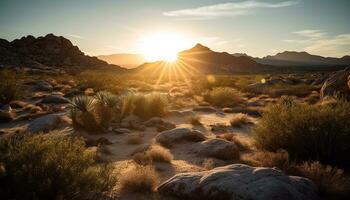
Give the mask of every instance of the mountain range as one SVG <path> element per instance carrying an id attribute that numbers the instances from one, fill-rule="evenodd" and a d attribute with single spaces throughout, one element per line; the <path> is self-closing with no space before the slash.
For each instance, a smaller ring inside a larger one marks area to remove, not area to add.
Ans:
<path id="1" fill-rule="evenodd" d="M 155 74 L 170 70 L 176 70 L 178 69 L 163 66 L 169 66 L 169 62 L 161 61 L 146 63 L 144 58 L 139 54 L 122 54 L 104 55 L 96 57 L 92 57 L 84 54 L 78 47 L 73 45 L 69 40 L 61 36 L 56 36 L 51 33 L 43 37 L 38 37 L 28 36 L 17 39 L 10 42 L 0 38 L 0 67 L 5 66 L 28 67 L 36 68 L 45 67 L 51 67 L 69 69 L 88 69 L 86 68 L 102 69 L 106 67 L 122 72 L 146 72 L 143 74 Z M 341 58 L 324 57 L 310 54 L 306 52 L 300 52 L 286 51 L 272 56 L 268 56 L 261 58 L 257 58 L 241 53 L 230 54 L 226 52 L 216 52 L 207 47 L 197 43 L 193 48 L 179 52 L 178 55 L 177 68 L 188 73 L 196 74 L 201 73 L 223 74 L 238 73 L 254 73 L 259 72 L 290 69 L 294 70 L 305 69 L 305 68 L 315 70 L 322 69 L 326 66 L 330 69 L 336 67 L 350 65 L 350 56 L 345 56 Z"/>

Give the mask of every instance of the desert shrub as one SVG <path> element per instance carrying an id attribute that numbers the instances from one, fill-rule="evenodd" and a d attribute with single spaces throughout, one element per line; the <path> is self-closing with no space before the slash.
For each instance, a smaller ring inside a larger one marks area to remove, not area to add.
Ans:
<path id="1" fill-rule="evenodd" d="M 90 132 L 98 131 L 101 130 L 100 121 L 101 121 L 97 115 L 96 110 L 96 100 L 93 98 L 89 96 L 77 96 L 75 97 L 74 97 L 71 103 L 71 107 L 70 114 L 74 128 L 78 128 L 76 129 L 82 128 Z"/>
<path id="2" fill-rule="evenodd" d="M 277 103 L 265 110 L 260 121 L 254 130 L 256 143 L 257 147 L 263 149 L 271 151 L 275 151 L 279 149 L 283 149 L 287 150 L 292 158 L 298 160 L 318 160 L 324 163 L 333 164 L 339 164 L 350 165 L 348 157 L 350 151 L 350 147 L 348 143 L 350 140 L 350 102 L 340 100 L 336 103 L 331 105 L 315 106 L 304 104 L 295 103 L 289 98 L 283 98 Z"/>
<path id="3" fill-rule="evenodd" d="M 45 135 L 41 134 L 21 137 L 12 138 L 7 140 L 2 140 L 1 147 L 0 160 L 2 171 L 0 178 L 0 197 L 3 199 L 95 199 L 102 198 L 103 194 L 110 191 L 114 186 L 116 182 L 115 176 L 112 175 L 112 168 L 108 165 L 97 165 L 95 161 L 95 152 L 86 149 L 83 139 L 64 136 L 58 132 L 53 132 Z"/>
<path id="4" fill-rule="evenodd" d="M 152 145 L 150 149 L 146 151 L 146 153 L 152 160 L 153 161 L 163 162 L 170 163 L 173 158 L 172 154 L 168 151 L 170 150 L 164 148 L 164 147 L 157 145 Z"/>
<path id="5" fill-rule="evenodd" d="M 198 125 L 196 126 L 202 125 L 201 121 L 200 120 L 201 118 L 197 115 L 193 115 L 195 116 L 191 116 L 188 118 L 188 122 L 193 125 Z"/>
<path id="6" fill-rule="evenodd" d="M 241 99 L 239 96 L 238 92 L 232 88 L 228 87 L 218 87 L 214 88 L 206 94 L 204 96 L 205 100 L 210 103 L 216 106 L 223 107 L 230 107 L 238 105 L 241 101 Z"/>
<path id="7" fill-rule="evenodd" d="M 6 70 L 1 70 L 0 73 L 0 80 L 1 78 L 0 85 L 0 103 L 5 104 L 6 104 L 12 101 L 20 98 L 22 93 L 18 79 L 15 72 L 10 71 Z"/>
<path id="8" fill-rule="evenodd" d="M 241 127 L 245 125 L 253 123 L 252 122 L 250 118 L 249 118 L 247 114 L 240 113 L 236 115 L 230 120 L 230 123 L 233 128 L 234 127 Z"/>
<path id="9" fill-rule="evenodd" d="M 121 174 L 120 179 L 120 183 L 122 191 L 127 190 L 137 192 L 153 192 L 156 188 L 159 183 L 159 179 L 157 174 L 155 170 L 150 166 L 142 166 L 138 165 L 135 169 L 133 169 Z"/>
<path id="10" fill-rule="evenodd" d="M 300 175 L 308 178 L 314 182 L 317 185 L 320 195 L 324 197 L 329 197 L 335 199 L 345 199 L 346 195 L 348 198 L 350 194 L 350 178 L 345 175 L 343 170 L 339 169 L 336 167 L 332 167 L 328 165 L 324 165 L 319 162 L 305 162 L 297 167 L 298 171 Z M 328 199 L 330 198 L 325 198 Z"/>
<path id="11" fill-rule="evenodd" d="M 137 152 L 139 153 L 135 153 L 132 158 L 133 158 L 133 160 L 136 164 L 141 165 L 151 165 L 153 161 L 152 160 L 152 159 L 148 153 L 144 152 Z"/>
<path id="12" fill-rule="evenodd" d="M 136 115 L 144 119 L 148 119 L 154 117 L 160 117 L 165 115 L 167 111 L 167 98 L 163 95 L 159 93 L 152 93 L 145 95 L 130 93 L 125 95 L 122 98 L 120 108 L 121 106 L 121 113 L 123 117 L 132 114 Z"/>
<path id="13" fill-rule="evenodd" d="M 115 111 L 116 111 L 119 100 L 118 96 L 106 91 L 101 91 L 97 93 L 96 92 L 95 98 L 97 101 L 96 106 L 95 110 L 96 109 L 97 114 L 100 118 L 101 126 L 105 128 L 107 128 L 109 124 L 113 119 L 115 116 Z"/>
<path id="14" fill-rule="evenodd" d="M 133 145 L 137 144 L 141 144 L 143 140 L 142 139 L 143 136 L 140 134 L 130 134 L 127 136 L 126 143 L 129 144 L 133 144 Z"/>

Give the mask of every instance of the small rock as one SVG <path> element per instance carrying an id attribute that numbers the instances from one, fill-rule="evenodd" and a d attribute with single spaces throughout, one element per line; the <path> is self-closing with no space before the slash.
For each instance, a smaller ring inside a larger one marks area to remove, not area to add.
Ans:
<path id="1" fill-rule="evenodd" d="M 233 112 L 232 108 L 226 108 L 228 107 L 224 108 L 221 110 L 225 113 L 232 113 Z"/>
<path id="2" fill-rule="evenodd" d="M 232 142 L 227 141 L 222 139 L 218 139 L 217 138 L 213 139 L 210 139 L 202 142 L 197 146 L 195 151 L 199 154 L 203 156 L 216 158 L 226 160 L 234 159 L 238 159 L 239 157 L 239 150 L 237 146 Z"/>
<path id="3" fill-rule="evenodd" d="M 34 90 L 39 91 L 52 91 L 53 89 L 52 85 L 45 81 L 37 81 L 34 86 Z"/>
<path id="4" fill-rule="evenodd" d="M 194 111 L 201 112 L 214 113 L 218 111 L 214 108 L 210 106 L 200 106 L 196 107 L 192 109 Z"/>
<path id="5" fill-rule="evenodd" d="M 4 123 L 9 122 L 15 119 L 16 115 L 16 114 L 13 110 L 10 105 L 5 105 L 1 107 L 0 112 L 0 123 Z"/>
<path id="6" fill-rule="evenodd" d="M 28 132 L 32 133 L 45 132 L 43 133 L 48 132 L 58 127 L 61 121 L 61 115 L 57 114 L 50 114 L 38 118 L 31 122 L 28 127 Z"/>
<path id="7" fill-rule="evenodd" d="M 200 131 L 194 130 L 187 128 L 175 128 L 175 129 L 164 131 L 158 134 L 155 138 L 156 142 L 157 142 L 164 145 L 170 145 L 173 143 L 185 140 L 189 141 L 193 141 L 197 142 L 198 141 L 202 141 L 206 139 L 206 137 Z"/>
<path id="8" fill-rule="evenodd" d="M 27 103 L 22 101 L 16 100 L 14 101 L 12 101 L 9 103 L 12 108 L 24 108 L 27 104 Z"/>
<path id="9" fill-rule="evenodd" d="M 126 128 L 116 128 L 118 129 L 114 129 L 113 132 L 117 134 L 121 134 L 130 133 L 132 132 L 128 129 Z"/>
<path id="10" fill-rule="evenodd" d="M 52 104 L 63 104 L 70 103 L 70 100 L 64 97 L 55 95 L 52 95 L 48 96 L 41 100 L 41 103 Z"/>
<path id="11" fill-rule="evenodd" d="M 109 145 L 114 143 L 112 142 L 106 138 L 105 137 L 101 137 L 95 140 L 87 140 L 86 143 L 87 146 L 92 146 L 105 145 Z"/>

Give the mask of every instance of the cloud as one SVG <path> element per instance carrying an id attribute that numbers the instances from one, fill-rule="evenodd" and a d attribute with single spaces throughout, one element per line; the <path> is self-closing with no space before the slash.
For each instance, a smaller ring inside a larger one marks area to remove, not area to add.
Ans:
<path id="1" fill-rule="evenodd" d="M 71 34 L 64 34 L 68 37 L 80 39 L 83 39 L 85 37 L 79 36 L 81 35 Z"/>
<path id="2" fill-rule="evenodd" d="M 294 32 L 292 33 L 299 37 L 297 39 L 293 39 L 283 40 L 286 42 L 293 43 L 297 43 L 303 45 L 303 50 L 313 54 L 321 55 L 326 56 L 334 56 L 339 57 L 350 54 L 350 34 L 331 35 L 321 30 L 303 30 Z"/>
<path id="3" fill-rule="evenodd" d="M 252 13 L 255 9 L 264 8 L 278 8 L 291 6 L 299 3 L 299 0 L 295 0 L 285 1 L 277 3 L 271 3 L 263 2 L 252 0 L 237 2 L 231 2 L 218 4 L 187 9 L 175 10 L 166 12 L 162 12 L 164 16 L 173 17 L 178 17 L 190 19 L 208 19 L 226 16 L 244 15 Z"/>

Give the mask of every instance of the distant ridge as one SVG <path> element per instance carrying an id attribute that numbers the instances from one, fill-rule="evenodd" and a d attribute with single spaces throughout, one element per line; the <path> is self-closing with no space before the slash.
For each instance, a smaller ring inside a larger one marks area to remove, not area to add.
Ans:
<path id="1" fill-rule="evenodd" d="M 122 53 L 120 54 L 103 55 L 97 56 L 100 60 L 102 60 L 108 62 L 109 64 L 113 64 L 122 66 L 129 69 L 132 68 L 134 68 L 146 62 L 146 60 L 142 55 L 138 54 L 132 54 Z"/>
<path id="2" fill-rule="evenodd" d="M 313 55 L 306 52 L 286 51 L 285 51 L 272 56 L 268 56 L 261 58 L 251 58 L 253 59 L 257 62 L 261 64 L 267 65 L 278 66 L 333 66 L 343 66 L 350 65 L 350 56 L 344 56 L 341 58 L 328 57 L 324 57 L 316 55 Z M 248 55 L 244 54 L 234 54 L 232 55 L 239 56 L 245 56 L 249 57 Z"/>
<path id="3" fill-rule="evenodd" d="M 111 67 L 116 70 L 125 71 L 125 69 L 115 65 L 111 65 L 104 61 L 98 59 L 98 58 L 85 55 L 78 47 L 73 45 L 69 40 L 61 36 L 56 36 L 53 34 L 49 34 L 45 36 L 36 38 L 30 35 L 26 37 L 22 37 L 21 39 L 16 39 L 11 42 L 0 38 L 0 66 L 29 67 L 35 68 L 50 67 L 58 68 L 75 69 L 107 67 Z"/>

